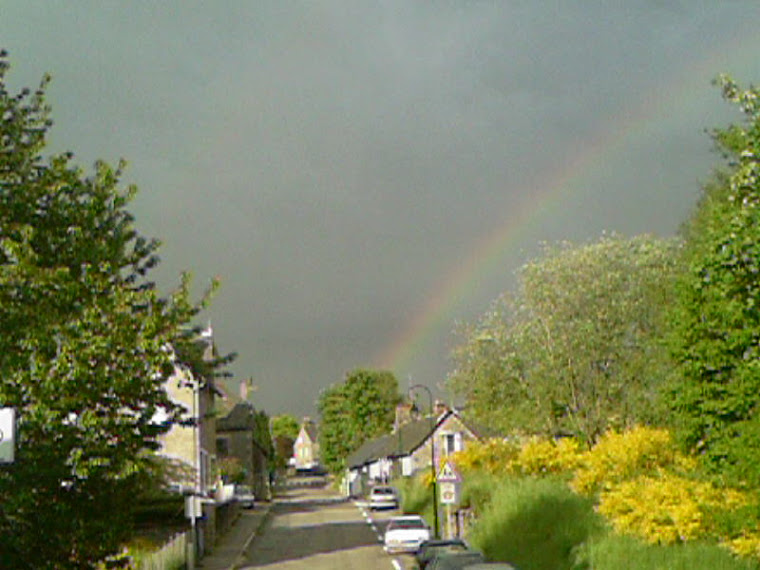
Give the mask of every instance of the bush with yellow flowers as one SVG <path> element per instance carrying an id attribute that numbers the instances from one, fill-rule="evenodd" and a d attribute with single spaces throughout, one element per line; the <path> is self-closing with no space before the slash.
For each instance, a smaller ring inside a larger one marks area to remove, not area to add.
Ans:
<path id="1" fill-rule="evenodd" d="M 602 492 L 599 498 L 598 511 L 607 518 L 618 533 L 636 536 L 651 543 L 668 544 L 715 536 L 715 530 L 710 513 L 718 509 L 730 510 L 746 504 L 747 499 L 742 493 L 728 489 L 720 489 L 707 482 L 691 480 L 678 475 L 663 472 L 659 475 L 644 475 L 625 481 Z"/>
<path id="2" fill-rule="evenodd" d="M 748 558 L 760 559 L 760 529 L 756 529 L 751 530 L 747 530 L 743 532 L 737 537 L 725 540 L 722 545 L 727 548 L 736 555 Z"/>
<path id="3" fill-rule="evenodd" d="M 451 459 L 458 468 L 464 472 L 483 472 L 491 474 L 503 474 L 508 472 L 510 463 L 520 450 L 519 445 L 513 441 L 497 438 L 493 438 L 478 442 L 470 442 L 466 449 L 452 454 Z"/>
<path id="4" fill-rule="evenodd" d="M 584 454 L 570 486 L 576 491 L 583 494 L 592 494 L 612 487 L 628 479 L 645 474 L 656 474 L 659 470 L 667 468 L 677 471 L 690 470 L 695 466 L 695 461 L 679 453 L 668 430 L 639 426 L 624 432 L 611 431 L 602 436 L 595 446 Z"/>
<path id="5" fill-rule="evenodd" d="M 580 466 L 582 457 L 578 440 L 567 438 L 557 440 L 542 438 L 532 438 L 524 443 L 510 463 L 509 468 L 514 474 L 523 475 L 539 475 L 564 473 L 573 471 Z"/>

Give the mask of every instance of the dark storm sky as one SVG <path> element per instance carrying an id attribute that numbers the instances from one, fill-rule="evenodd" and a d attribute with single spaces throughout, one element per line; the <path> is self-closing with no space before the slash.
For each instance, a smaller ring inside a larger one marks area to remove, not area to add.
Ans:
<path id="1" fill-rule="evenodd" d="M 596 239 L 602 232 L 673 234 L 698 199 L 699 186 L 717 160 L 705 131 L 738 118 L 709 82 L 722 71 L 747 84 L 760 79 L 760 4 L 756 0 L 710 1 L 568 2 L 467 0 L 235 1 L 1 0 L 0 45 L 10 52 L 12 86 L 35 85 L 45 71 L 54 77 L 49 93 L 55 124 L 50 140 L 54 150 L 73 150 L 83 167 L 98 159 L 129 161 L 127 180 L 141 187 L 133 207 L 139 231 L 164 241 L 157 279 L 164 291 L 175 285 L 181 270 L 191 270 L 200 289 L 216 274 L 223 284 L 208 314 L 220 349 L 240 353 L 232 369 L 238 378 L 254 378 L 253 402 L 271 413 L 313 414 L 318 391 L 358 366 L 393 368 L 404 387 L 410 382 L 438 386 L 447 375 L 455 322 L 475 319 L 499 293 L 512 286 L 514 270 L 544 241 Z"/>

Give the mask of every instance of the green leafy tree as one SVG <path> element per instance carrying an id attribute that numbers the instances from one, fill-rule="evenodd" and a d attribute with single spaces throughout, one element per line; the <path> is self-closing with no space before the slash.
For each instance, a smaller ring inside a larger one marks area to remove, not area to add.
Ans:
<path id="1" fill-rule="evenodd" d="M 727 76 L 718 80 L 725 99 L 738 105 L 744 115 L 745 122 L 715 133 L 715 140 L 729 161 L 729 169 L 718 173 L 705 190 L 703 198 L 686 226 L 685 271 L 677 286 L 677 301 L 673 315 L 673 353 L 678 364 L 677 373 L 669 395 L 673 414 L 684 444 L 699 453 L 706 465 L 718 475 L 755 484 L 760 483 L 760 316 L 760 102 L 760 91 L 753 88 L 742 90 Z"/>
<path id="2" fill-rule="evenodd" d="M 47 77 L 33 94 L 28 89 L 12 95 L 6 88 L 7 57 L 0 57 L 0 404 L 16 408 L 18 433 L 16 462 L 0 469 L 0 568 L 89 568 L 116 550 L 130 527 L 132 500 L 150 449 L 157 447 L 157 437 L 182 417 L 183 410 L 170 401 L 162 385 L 174 369 L 171 347 L 190 352 L 195 331 L 190 324 L 203 305 L 189 301 L 187 276 L 170 298 L 161 298 L 145 275 L 157 262 L 158 242 L 138 235 L 127 207 L 137 189 L 119 187 L 123 164 L 115 169 L 99 161 L 90 177 L 73 165 L 70 153 L 42 158 L 50 118 L 44 95 Z"/>
<path id="3" fill-rule="evenodd" d="M 455 391 L 465 396 L 474 416 L 503 430 L 524 430 L 552 435 L 571 434 L 591 443 L 609 427 L 623 427 L 638 421 L 651 421 L 657 409 L 657 397 L 667 369 L 667 353 L 659 339 L 664 328 L 663 309 L 667 307 L 676 269 L 676 243 L 643 236 L 628 239 L 610 235 L 585 246 L 566 244 L 546 248 L 543 256 L 521 267 L 519 291 L 513 296 L 503 295 L 477 324 L 464 329 L 465 342 L 454 351 L 456 366 L 449 379 Z"/>
<path id="4" fill-rule="evenodd" d="M 272 417 L 270 427 L 274 445 L 274 460 L 276 469 L 281 470 L 286 468 L 289 460 L 293 455 L 293 446 L 299 432 L 299 425 L 298 421 L 293 415 L 287 414 L 281 414 Z"/>
<path id="5" fill-rule="evenodd" d="M 271 432 L 274 437 L 283 436 L 287 437 L 293 440 L 297 438 L 300 429 L 298 420 L 292 414 L 281 414 L 272 417 L 271 422 Z"/>
<path id="6" fill-rule="evenodd" d="M 394 419 L 395 407 L 400 401 L 397 378 L 390 371 L 358 369 L 347 374 L 345 382 L 332 386 L 321 393 L 318 403 L 318 410 L 320 414 L 320 452 L 325 466 L 332 472 L 337 472 L 345 467 L 345 461 L 348 455 L 369 439 L 390 431 Z"/>

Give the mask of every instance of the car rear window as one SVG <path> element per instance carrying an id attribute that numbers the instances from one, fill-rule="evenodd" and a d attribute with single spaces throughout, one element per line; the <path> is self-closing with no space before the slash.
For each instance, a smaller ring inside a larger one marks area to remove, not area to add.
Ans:
<path id="1" fill-rule="evenodd" d="M 421 529 L 426 527 L 423 521 L 416 519 L 406 519 L 402 520 L 394 520 L 390 522 L 389 528 L 398 528 Z"/>
<path id="2" fill-rule="evenodd" d="M 372 493 L 378 495 L 382 494 L 383 495 L 393 495 L 395 491 L 391 488 L 376 488 L 374 489 L 373 489 Z"/>

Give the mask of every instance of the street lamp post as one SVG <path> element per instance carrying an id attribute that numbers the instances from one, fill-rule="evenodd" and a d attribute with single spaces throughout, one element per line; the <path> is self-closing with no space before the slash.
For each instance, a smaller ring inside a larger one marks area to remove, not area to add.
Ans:
<path id="1" fill-rule="evenodd" d="M 438 507 L 435 458 L 435 439 L 434 434 L 435 420 L 433 406 L 433 400 L 432 393 L 427 386 L 421 384 L 417 384 L 409 387 L 409 396 L 413 399 L 412 394 L 414 390 L 419 389 L 426 391 L 429 398 L 430 408 L 430 418 L 431 428 L 430 432 L 431 444 L 431 469 L 433 501 L 434 527 L 434 538 L 438 538 L 439 534 Z"/>

